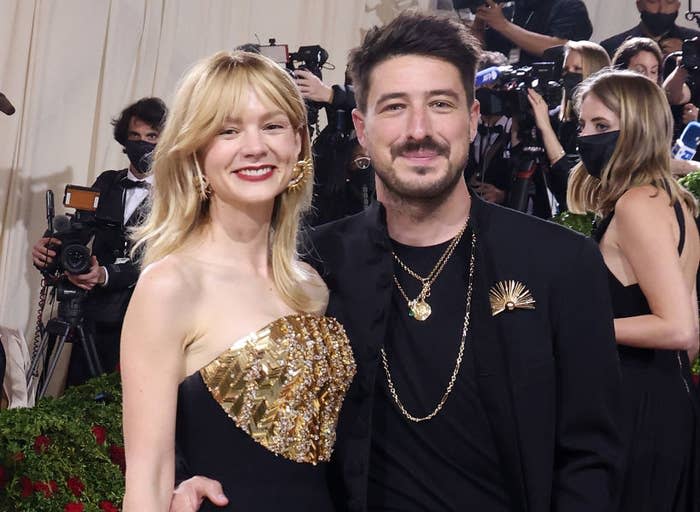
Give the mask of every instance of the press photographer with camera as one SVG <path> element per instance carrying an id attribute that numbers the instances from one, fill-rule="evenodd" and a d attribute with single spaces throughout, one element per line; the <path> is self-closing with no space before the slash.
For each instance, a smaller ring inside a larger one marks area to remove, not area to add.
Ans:
<path id="1" fill-rule="evenodd" d="M 484 43 L 485 50 L 499 51 L 509 56 L 509 63 L 520 66 L 541 60 L 544 51 L 551 47 L 565 44 L 569 40 L 586 40 L 590 38 L 593 29 L 586 7 L 582 0 L 519 0 L 498 3 L 493 0 L 471 0 L 465 3 L 477 15 L 471 31 Z"/>
<path id="2" fill-rule="evenodd" d="M 568 41 L 564 47 L 565 55 L 562 74 L 564 91 L 558 115 L 551 117 L 548 105 L 534 89 L 529 90 L 528 99 L 533 111 L 536 125 L 541 137 L 549 165 L 549 187 L 558 202 L 560 211 L 566 210 L 566 193 L 569 174 L 571 170 L 578 162 L 577 139 L 578 121 L 574 112 L 572 99 L 577 86 L 590 75 L 610 65 L 610 60 L 604 49 L 598 44 L 588 41 Z"/>
<path id="3" fill-rule="evenodd" d="M 124 109 L 112 123 L 114 127 L 114 138 L 123 148 L 130 161 L 129 167 L 121 170 L 108 170 L 99 175 L 91 188 L 99 192 L 99 202 L 93 215 L 88 215 L 87 223 L 94 224 L 92 247 L 89 268 L 83 273 L 63 272 L 67 281 L 79 289 L 89 292 L 84 303 L 84 322 L 94 337 L 98 356 L 104 370 L 113 372 L 118 362 L 121 325 L 132 290 L 138 278 L 139 268 L 129 257 L 130 244 L 127 231 L 141 222 L 146 211 L 153 178 L 149 176 L 150 154 L 155 147 L 166 116 L 166 107 L 161 99 L 153 97 L 142 99 Z M 46 233 L 32 248 L 33 264 L 42 272 L 57 273 L 62 270 L 55 260 L 61 249 L 61 240 Z M 74 344 L 68 372 L 67 385 L 77 385 L 91 377 L 85 363 L 83 348 L 80 344 Z"/>

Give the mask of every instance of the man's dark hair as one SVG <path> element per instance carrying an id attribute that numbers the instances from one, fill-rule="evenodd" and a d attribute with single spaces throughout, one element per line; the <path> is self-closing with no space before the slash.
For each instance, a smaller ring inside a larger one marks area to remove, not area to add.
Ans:
<path id="1" fill-rule="evenodd" d="M 474 84 L 475 70 L 481 51 L 479 42 L 458 19 L 439 14 L 433 14 L 409 10 L 402 13 L 384 27 L 373 27 L 366 35 L 362 44 L 350 52 L 349 65 L 358 107 L 361 111 L 366 112 L 369 85 L 371 72 L 379 64 L 388 59 L 399 56 L 416 55 L 441 59 L 455 66 L 459 71 L 465 88 L 468 104 L 471 105 L 474 97 Z"/>
<path id="2" fill-rule="evenodd" d="M 154 97 L 143 98 L 125 108 L 118 117 L 112 120 L 112 124 L 114 127 L 114 138 L 122 147 L 128 139 L 128 133 L 129 123 L 132 117 L 136 117 L 146 123 L 159 133 L 162 129 L 167 115 L 167 109 L 165 104 L 160 98 Z"/>

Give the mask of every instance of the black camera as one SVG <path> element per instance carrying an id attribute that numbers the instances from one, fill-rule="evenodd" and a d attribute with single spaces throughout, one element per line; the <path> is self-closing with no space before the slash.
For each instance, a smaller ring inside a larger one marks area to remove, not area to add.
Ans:
<path id="1" fill-rule="evenodd" d="M 685 68 L 690 72 L 698 73 L 700 69 L 700 40 L 697 36 L 691 39 L 684 40 L 682 44 L 682 53 L 681 62 L 684 68 Z"/>
<path id="2" fill-rule="evenodd" d="M 561 102 L 563 90 L 561 72 L 561 66 L 554 62 L 536 62 L 531 65 L 518 68 L 510 66 L 492 67 L 477 73 L 476 86 L 476 97 L 481 105 L 481 113 L 485 115 L 502 115 L 518 118 L 521 128 L 531 127 L 534 122 L 534 118 L 528 98 L 528 89 L 532 88 L 542 96 L 551 110 Z"/>
<path id="3" fill-rule="evenodd" d="M 318 45 L 304 46 L 300 46 L 297 52 L 289 52 L 288 45 L 284 44 L 277 44 L 275 39 L 271 38 L 268 45 L 260 45 L 258 48 L 261 54 L 273 60 L 289 71 L 290 75 L 294 78 L 294 71 L 299 70 L 307 70 L 322 80 L 322 74 L 321 69 L 328 60 L 329 54 L 325 49 Z M 322 105 L 313 101 L 305 100 L 307 111 L 307 122 L 310 128 L 310 135 L 313 135 L 313 127 L 318 124 L 318 114 Z"/>
<path id="4" fill-rule="evenodd" d="M 46 235 L 59 240 L 62 243 L 50 246 L 57 253 L 52 263 L 43 270 L 50 274 L 67 272 L 73 274 L 83 274 L 89 272 L 91 265 L 91 251 L 87 246 L 94 235 L 97 224 L 94 212 L 96 211 L 100 194 L 99 190 L 75 185 L 66 185 L 63 203 L 66 207 L 74 208 L 76 212 L 71 215 L 53 216 L 53 196 L 47 195 L 47 218 L 49 222 L 49 231 Z"/>

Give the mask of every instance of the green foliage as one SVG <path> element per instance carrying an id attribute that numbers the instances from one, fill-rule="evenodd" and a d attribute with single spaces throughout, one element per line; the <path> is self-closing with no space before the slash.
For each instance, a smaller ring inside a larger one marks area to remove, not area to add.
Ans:
<path id="1" fill-rule="evenodd" d="M 566 211 L 559 214 L 552 219 L 555 222 L 587 236 L 591 236 L 594 217 L 595 216 L 591 213 L 584 215 L 576 214 Z"/>
<path id="2" fill-rule="evenodd" d="M 32 409 L 15 409 L 0 411 L 0 510 L 36 512 L 112 512 L 118 510 L 124 491 L 124 454 L 123 450 L 120 377 L 117 373 L 93 379 L 83 385 L 67 389 L 65 394 L 57 399 L 43 398 Z"/>
<path id="3" fill-rule="evenodd" d="M 694 195 L 696 199 L 700 199 L 700 171 L 696 171 L 688 174 L 680 178 L 677 182 L 680 184 Z"/>

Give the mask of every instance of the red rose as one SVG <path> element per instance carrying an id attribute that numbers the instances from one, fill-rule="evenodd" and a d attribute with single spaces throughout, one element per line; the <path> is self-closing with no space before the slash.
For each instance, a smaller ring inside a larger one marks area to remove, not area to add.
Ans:
<path id="1" fill-rule="evenodd" d="M 119 510 L 113 503 L 109 501 L 104 500 L 100 502 L 99 507 L 103 512 L 119 512 Z"/>
<path id="2" fill-rule="evenodd" d="M 64 508 L 64 512 L 84 512 L 84 506 L 82 503 L 74 502 L 70 502 L 72 503 L 67 503 Z"/>
<path id="3" fill-rule="evenodd" d="M 109 447 L 109 455 L 111 460 L 114 464 L 119 466 L 122 472 L 125 473 L 125 466 L 126 468 L 125 459 L 125 452 L 123 447 L 112 444 Z"/>
<path id="4" fill-rule="evenodd" d="M 52 486 L 50 482 L 36 481 L 33 485 L 34 491 L 43 493 L 44 497 L 49 498 L 57 488 L 55 481 Z"/>
<path id="5" fill-rule="evenodd" d="M 44 435 L 40 435 L 35 438 L 34 447 L 35 452 L 38 454 L 45 452 L 51 443 L 50 437 Z"/>
<path id="6" fill-rule="evenodd" d="M 691 376 L 692 380 L 697 387 L 700 383 L 700 375 L 692 374 Z"/>
<path id="7" fill-rule="evenodd" d="M 25 457 L 24 453 L 20 451 L 20 452 L 15 453 L 13 456 L 13 460 L 16 462 L 20 462 L 24 460 L 25 458 Z"/>
<path id="8" fill-rule="evenodd" d="M 31 480 L 26 476 L 22 476 L 20 479 L 20 484 L 22 488 L 21 493 L 21 498 L 26 498 L 30 497 L 33 493 L 33 485 Z"/>
<path id="9" fill-rule="evenodd" d="M 58 491 L 58 485 L 56 481 L 55 480 L 51 480 L 47 483 L 49 483 L 49 486 L 52 493 L 54 493 Z"/>
<path id="10" fill-rule="evenodd" d="M 98 425 L 94 425 L 91 430 L 96 440 L 97 444 L 101 445 L 105 444 L 107 431 L 105 427 Z"/>
<path id="11" fill-rule="evenodd" d="M 67 486 L 72 493 L 77 497 L 81 496 L 85 488 L 85 487 L 81 480 L 77 477 L 71 477 L 67 479 Z"/>

